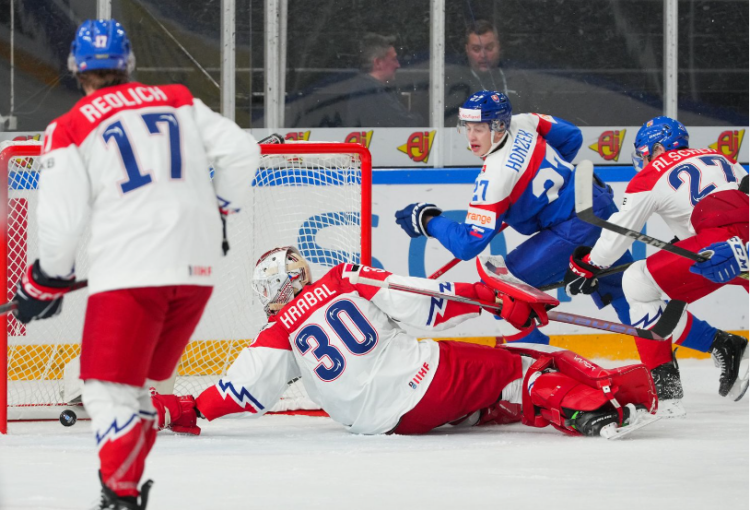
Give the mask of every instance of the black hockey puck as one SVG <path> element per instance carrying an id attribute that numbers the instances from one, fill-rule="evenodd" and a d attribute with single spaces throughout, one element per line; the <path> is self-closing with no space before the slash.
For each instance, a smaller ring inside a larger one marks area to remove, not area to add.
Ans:
<path id="1" fill-rule="evenodd" d="M 64 411 L 60 415 L 59 420 L 64 427 L 69 427 L 75 424 L 77 420 L 77 416 L 74 411 L 69 409 Z"/>

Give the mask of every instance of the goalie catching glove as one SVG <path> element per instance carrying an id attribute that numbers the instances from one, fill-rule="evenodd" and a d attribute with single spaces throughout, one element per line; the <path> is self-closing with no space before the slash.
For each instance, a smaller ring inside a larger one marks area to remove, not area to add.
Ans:
<path id="1" fill-rule="evenodd" d="M 580 246 L 574 250 L 570 258 L 569 267 L 564 277 L 564 281 L 566 292 L 570 295 L 584 294 L 589 295 L 596 291 L 598 284 L 598 280 L 597 276 L 603 269 L 591 263 L 590 258 L 591 247 L 584 246 Z"/>
<path id="2" fill-rule="evenodd" d="M 13 313 L 17 320 L 25 324 L 35 320 L 50 318 L 60 313 L 64 294 L 70 291 L 75 283 L 75 279 L 62 279 L 52 278 L 43 273 L 38 258 L 33 264 L 29 266 L 18 284 L 13 301 L 17 306 Z"/>
<path id="3" fill-rule="evenodd" d="M 429 237 L 426 229 L 427 219 L 432 217 L 439 216 L 443 211 L 433 204 L 423 203 L 415 203 L 407 206 L 403 209 L 396 212 L 395 215 L 397 224 L 412 238 L 417 238 L 421 236 Z"/>
<path id="4" fill-rule="evenodd" d="M 540 325 L 546 325 L 548 321 L 545 304 L 539 303 L 530 303 L 519 299 L 515 299 L 492 288 L 483 283 L 474 283 L 474 289 L 478 297 L 481 301 L 494 303 L 501 305 L 501 309 L 498 313 L 493 310 L 487 310 L 505 320 L 515 328 L 521 330 L 525 329 L 533 325 L 535 319 L 538 319 Z"/>

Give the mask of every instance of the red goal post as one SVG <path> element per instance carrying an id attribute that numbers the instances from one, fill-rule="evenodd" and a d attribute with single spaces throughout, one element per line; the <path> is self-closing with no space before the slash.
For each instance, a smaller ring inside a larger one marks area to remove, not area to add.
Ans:
<path id="1" fill-rule="evenodd" d="M 227 230 L 231 250 L 217 269 L 221 275 L 205 313 L 181 359 L 174 388 L 176 394 L 196 394 L 217 381 L 241 350 L 250 343 L 266 320 L 260 304 L 249 286 L 255 262 L 263 252 L 277 246 L 296 245 L 311 264 L 313 275 L 319 277 L 330 267 L 341 262 L 371 263 L 372 183 L 371 157 L 368 149 L 358 144 L 342 143 L 288 142 L 283 144 L 261 145 L 262 161 L 252 183 L 253 199 L 240 214 L 229 216 Z M 87 292 L 80 291 L 66 296 L 62 313 L 55 318 L 22 325 L 10 316 L 3 316 L 0 335 L 0 347 L 4 377 L 0 378 L 0 433 L 7 433 L 7 420 L 56 419 L 63 410 L 71 407 L 81 417 L 87 417 L 80 403 L 66 398 L 72 394 L 69 378 L 65 374 L 78 356 Z M 6 284 L 6 300 L 10 300 L 24 268 L 37 257 L 35 211 L 41 141 L 27 140 L 0 143 L 0 189 L 5 190 L 5 198 L 1 200 L 4 229 L 2 276 Z M 281 411 L 313 409 L 318 407 L 307 398 L 300 383 L 294 383 L 274 409 Z M 87 270 L 86 233 L 76 258 L 77 278 L 85 279 Z"/>

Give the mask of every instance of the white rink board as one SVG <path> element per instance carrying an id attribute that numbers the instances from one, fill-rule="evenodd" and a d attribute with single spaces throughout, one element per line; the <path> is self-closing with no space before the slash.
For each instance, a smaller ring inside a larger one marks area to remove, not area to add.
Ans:
<path id="1" fill-rule="evenodd" d="M 421 184 L 417 185 L 373 185 L 373 216 L 377 215 L 373 222 L 377 226 L 373 228 L 373 257 L 379 260 L 387 270 L 400 274 L 409 274 L 408 254 L 411 240 L 395 222 L 394 212 L 413 202 L 432 202 L 445 211 L 466 210 L 473 188 L 473 184 Z M 691 305 L 690 310 L 698 317 L 721 329 L 730 330 L 748 330 L 748 295 L 741 287 L 728 286 Z M 440 336 L 494 336 L 498 331 L 512 334 L 515 330 L 506 324 L 487 316 L 461 324 Z M 618 320 L 611 306 L 599 311 L 589 297 L 578 296 L 568 303 L 563 303 L 557 309 L 614 321 Z M 452 259 L 452 255 L 436 240 L 429 239 L 425 250 L 424 265 L 426 275 L 431 274 Z M 443 276 L 442 280 L 471 282 L 478 281 L 474 261 L 460 263 Z M 674 236 L 660 218 L 655 217 L 648 223 L 646 232 L 651 236 L 668 241 Z M 546 334 L 578 334 L 593 333 L 590 329 L 556 323 L 552 323 L 543 329 Z M 504 233 L 509 250 L 527 238 L 507 228 Z M 616 204 L 621 202 L 626 183 L 616 182 L 611 184 L 615 192 Z M 653 253 L 655 249 L 648 247 L 647 253 Z"/>

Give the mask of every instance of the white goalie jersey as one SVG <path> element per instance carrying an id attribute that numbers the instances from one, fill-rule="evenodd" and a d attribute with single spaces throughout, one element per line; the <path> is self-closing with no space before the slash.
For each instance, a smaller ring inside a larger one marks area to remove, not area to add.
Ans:
<path id="1" fill-rule="evenodd" d="M 223 378 L 197 398 L 197 406 L 206 418 L 211 419 L 231 413 L 248 412 L 257 417 L 262 415 L 278 401 L 290 381 L 300 377 L 310 397 L 334 419 L 355 433 L 375 434 L 388 432 L 396 427 L 400 418 L 418 403 L 431 383 L 439 362 L 439 345 L 433 340 L 418 341 L 399 328 L 396 321 L 423 328 L 444 329 L 481 313 L 479 307 L 447 300 L 401 292 L 354 282 L 360 273 L 371 279 L 386 280 L 419 288 L 476 298 L 471 284 L 441 282 L 396 276 L 386 271 L 358 265 L 340 264 L 332 269 L 319 281 L 306 287 L 276 315 L 251 346 L 243 350 Z"/>
<path id="2" fill-rule="evenodd" d="M 91 293 L 124 288 L 187 284 L 213 286 L 214 267 L 221 256 L 222 227 L 219 211 L 234 212 L 250 197 L 250 187 L 260 159 L 260 151 L 255 139 L 232 122 L 211 110 L 181 85 L 146 86 L 139 83 L 127 83 L 102 89 L 82 99 L 66 114 L 52 122 L 45 132 L 40 174 L 38 219 L 39 225 L 40 264 L 45 273 L 57 278 L 73 275 L 76 249 L 87 222 L 91 222 L 89 289 Z M 209 171 L 212 163 L 214 167 L 213 180 Z"/>

